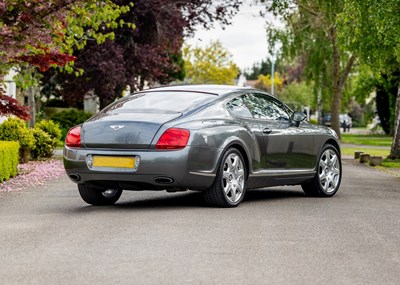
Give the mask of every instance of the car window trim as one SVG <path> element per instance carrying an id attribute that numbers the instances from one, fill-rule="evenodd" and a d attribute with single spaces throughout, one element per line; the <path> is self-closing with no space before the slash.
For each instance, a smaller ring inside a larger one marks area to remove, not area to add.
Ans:
<path id="1" fill-rule="evenodd" d="M 249 108 L 246 103 L 246 106 L 249 111 L 251 115 L 251 117 L 244 116 L 238 115 L 231 111 L 227 105 L 228 103 L 237 98 L 245 95 L 249 95 L 246 93 L 242 93 L 240 94 L 236 94 L 228 99 L 227 100 L 224 104 L 224 108 L 233 116 L 238 118 L 251 120 L 256 119 L 251 113 L 250 109 Z"/>
<path id="2" fill-rule="evenodd" d="M 256 90 L 255 92 L 250 92 L 246 93 L 246 95 L 253 96 L 256 94 L 259 94 L 266 97 L 275 103 L 277 103 L 276 105 L 280 108 L 285 112 L 289 119 L 288 122 L 291 122 L 292 120 L 292 116 L 294 112 L 284 103 L 279 100 L 273 96 L 267 93 L 261 92 Z M 255 118 L 253 114 L 253 118 L 257 120 L 267 121 L 274 122 L 279 122 L 279 120 L 275 119 L 271 119 Z"/>

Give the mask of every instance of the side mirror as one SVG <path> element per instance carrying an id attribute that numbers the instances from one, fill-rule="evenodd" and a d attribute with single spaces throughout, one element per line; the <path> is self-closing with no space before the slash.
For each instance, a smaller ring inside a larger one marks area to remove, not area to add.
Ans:
<path id="1" fill-rule="evenodd" d="M 294 122 L 296 127 L 299 127 L 300 123 L 301 122 L 305 120 L 306 119 L 306 115 L 302 112 L 295 112 L 292 117 L 292 121 Z"/>

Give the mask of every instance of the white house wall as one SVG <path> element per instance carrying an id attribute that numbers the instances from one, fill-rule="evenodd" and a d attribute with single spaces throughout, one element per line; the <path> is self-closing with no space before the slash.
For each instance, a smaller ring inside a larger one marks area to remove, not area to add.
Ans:
<path id="1" fill-rule="evenodd" d="M 5 95 L 13 98 L 16 99 L 16 84 L 13 78 L 14 78 L 17 73 L 16 72 L 14 69 L 10 69 L 9 73 L 4 77 L 3 85 L 5 90 Z M 7 119 L 3 116 L 0 116 L 0 124 Z"/>

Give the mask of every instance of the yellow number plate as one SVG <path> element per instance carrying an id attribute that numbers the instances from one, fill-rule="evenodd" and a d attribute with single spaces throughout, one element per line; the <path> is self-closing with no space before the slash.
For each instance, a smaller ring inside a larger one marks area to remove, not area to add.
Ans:
<path id="1" fill-rule="evenodd" d="M 100 167 L 121 168 L 126 168 L 133 169 L 135 166 L 135 158 L 131 157 L 123 157 L 103 156 L 94 156 L 93 159 L 93 167 Z"/>

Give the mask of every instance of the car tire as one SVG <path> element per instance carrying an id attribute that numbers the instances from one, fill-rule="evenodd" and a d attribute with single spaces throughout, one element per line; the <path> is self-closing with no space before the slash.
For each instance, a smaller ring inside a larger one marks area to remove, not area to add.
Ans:
<path id="1" fill-rule="evenodd" d="M 230 148 L 224 153 L 217 171 L 217 174 L 212 186 L 208 190 L 201 192 L 207 205 L 219 207 L 234 207 L 238 206 L 244 197 L 246 189 L 247 172 L 245 163 L 243 157 L 239 151 L 234 148 Z"/>
<path id="2" fill-rule="evenodd" d="M 322 197 L 331 197 L 336 194 L 340 186 L 342 174 L 342 168 L 340 155 L 338 149 L 332 145 L 328 144 L 323 147 L 323 148 L 319 156 L 317 168 L 317 172 L 314 178 L 310 181 L 301 185 L 303 190 L 307 196 Z"/>
<path id="3" fill-rule="evenodd" d="M 122 189 L 118 188 L 112 189 L 107 189 L 95 187 L 84 184 L 78 184 L 78 187 L 81 198 L 87 203 L 93 205 L 97 206 L 101 206 L 112 205 L 116 203 L 120 197 L 122 193 Z"/>

